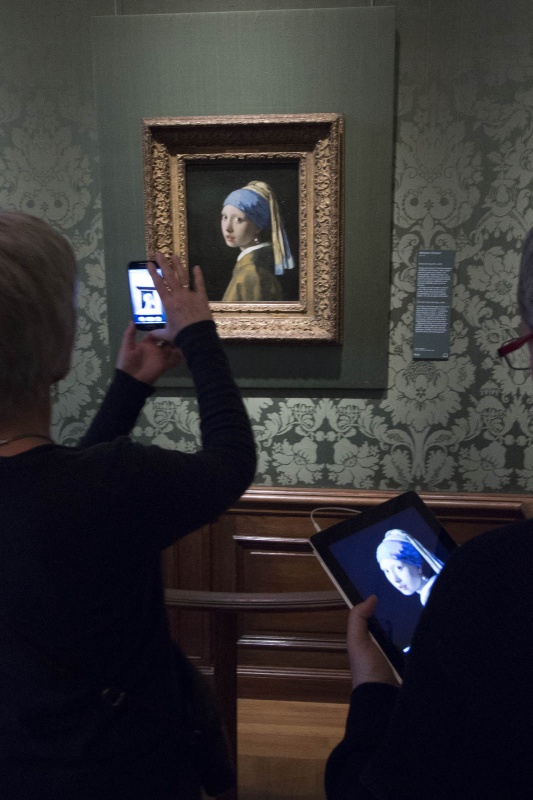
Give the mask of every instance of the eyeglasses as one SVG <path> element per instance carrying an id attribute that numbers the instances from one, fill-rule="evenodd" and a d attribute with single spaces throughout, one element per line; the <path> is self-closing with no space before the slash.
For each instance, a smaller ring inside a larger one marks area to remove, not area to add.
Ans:
<path id="1" fill-rule="evenodd" d="M 503 344 L 498 350 L 498 355 L 504 358 L 510 368 L 517 370 L 529 370 L 532 368 L 531 355 L 529 348 L 524 348 L 524 345 L 533 340 L 533 331 L 520 337 L 509 341 Z"/>

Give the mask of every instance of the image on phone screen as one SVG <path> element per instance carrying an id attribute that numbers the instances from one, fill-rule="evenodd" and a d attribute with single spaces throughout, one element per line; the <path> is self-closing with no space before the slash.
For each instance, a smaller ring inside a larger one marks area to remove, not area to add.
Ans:
<path id="1" fill-rule="evenodd" d="M 133 320 L 138 329 L 147 330 L 164 327 L 166 323 L 165 312 L 160 298 L 146 265 L 147 261 L 138 261 L 129 263 L 128 273 L 129 288 Z"/>

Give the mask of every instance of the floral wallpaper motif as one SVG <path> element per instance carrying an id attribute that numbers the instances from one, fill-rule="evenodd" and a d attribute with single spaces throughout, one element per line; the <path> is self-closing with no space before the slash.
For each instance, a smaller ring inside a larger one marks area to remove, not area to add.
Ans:
<path id="1" fill-rule="evenodd" d="M 495 356 L 499 344 L 517 334 L 516 280 L 521 242 L 533 223 L 531 189 L 533 178 L 533 50 L 520 0 L 508 0 L 504 8 L 492 3 L 486 12 L 493 16 L 490 36 L 482 36 L 461 22 L 474 2 L 397 2 L 400 49 L 395 154 L 390 333 L 389 387 L 382 400 L 334 398 L 246 398 L 258 446 L 257 484 L 274 485 L 491 492 L 533 492 L 533 391 L 532 378 L 510 372 Z M 71 240 L 80 263 L 79 324 L 72 374 L 61 384 L 54 411 L 54 433 L 59 442 L 74 444 L 87 425 L 104 392 L 109 377 L 105 275 L 94 106 L 87 68 L 66 76 L 58 67 L 53 81 L 32 76 L 28 64 L 38 66 L 31 39 L 40 36 L 38 26 L 19 43 L 26 58 L 24 71 L 9 59 L 9 47 L 0 48 L 0 207 L 24 209 L 47 219 Z M 430 247 L 456 251 L 451 357 L 448 361 L 413 361 L 411 355 L 416 252 Z M 141 441 L 190 451 L 199 445 L 199 426 L 194 400 L 156 395 L 147 405 L 132 435 Z M 445 23 L 428 15 L 438 6 L 450 10 L 449 23 L 457 35 L 460 54 L 452 81 L 447 74 L 446 52 L 422 65 L 420 50 L 402 43 L 419 40 Z M 55 2 L 66 34 L 75 26 L 81 37 L 88 4 L 78 1 L 76 13 L 61 17 L 63 4 Z"/>
<path id="2" fill-rule="evenodd" d="M 98 192 L 94 190 L 94 167 L 86 141 L 95 139 L 95 121 L 93 112 L 90 130 L 83 114 L 76 118 L 80 103 L 45 98 L 36 86 L 23 97 L 18 84 L 19 75 L 11 72 L 9 62 L 1 72 L 5 82 L 0 91 L 0 207 L 4 209 L 19 209 L 43 218 L 66 235 L 74 248 L 79 264 L 78 309 L 78 329 L 72 371 L 60 387 L 54 410 L 54 435 L 57 441 L 70 444 L 75 442 L 85 429 L 102 392 L 98 384 L 107 371 L 107 329 L 101 217 Z"/>

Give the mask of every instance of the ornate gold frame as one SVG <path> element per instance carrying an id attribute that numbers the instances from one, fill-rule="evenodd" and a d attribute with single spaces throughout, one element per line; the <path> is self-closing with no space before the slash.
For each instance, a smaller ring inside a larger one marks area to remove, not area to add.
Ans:
<path id="1" fill-rule="evenodd" d="M 344 121 L 340 114 L 319 113 L 309 114 L 159 118 L 143 119 L 143 169 L 146 247 L 149 258 L 156 252 L 177 253 L 188 264 L 186 169 L 190 163 L 241 163 L 247 160 L 281 163 L 288 159 L 298 162 L 299 226 L 299 300 L 292 302 L 260 303 L 211 303 L 220 335 L 227 340 L 242 341 L 281 342 L 286 341 L 339 343 L 341 339 L 342 293 L 342 165 Z"/>

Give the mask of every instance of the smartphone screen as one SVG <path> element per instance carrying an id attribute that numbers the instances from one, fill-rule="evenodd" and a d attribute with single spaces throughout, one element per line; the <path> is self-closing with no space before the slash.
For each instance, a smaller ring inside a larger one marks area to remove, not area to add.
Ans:
<path id="1" fill-rule="evenodd" d="M 128 264 L 128 278 L 133 320 L 137 328 L 143 330 L 150 330 L 165 327 L 166 321 L 165 312 L 158 293 L 155 288 L 153 281 L 147 268 L 148 261 L 133 261 Z M 162 270 L 157 268 L 160 275 Z"/>

